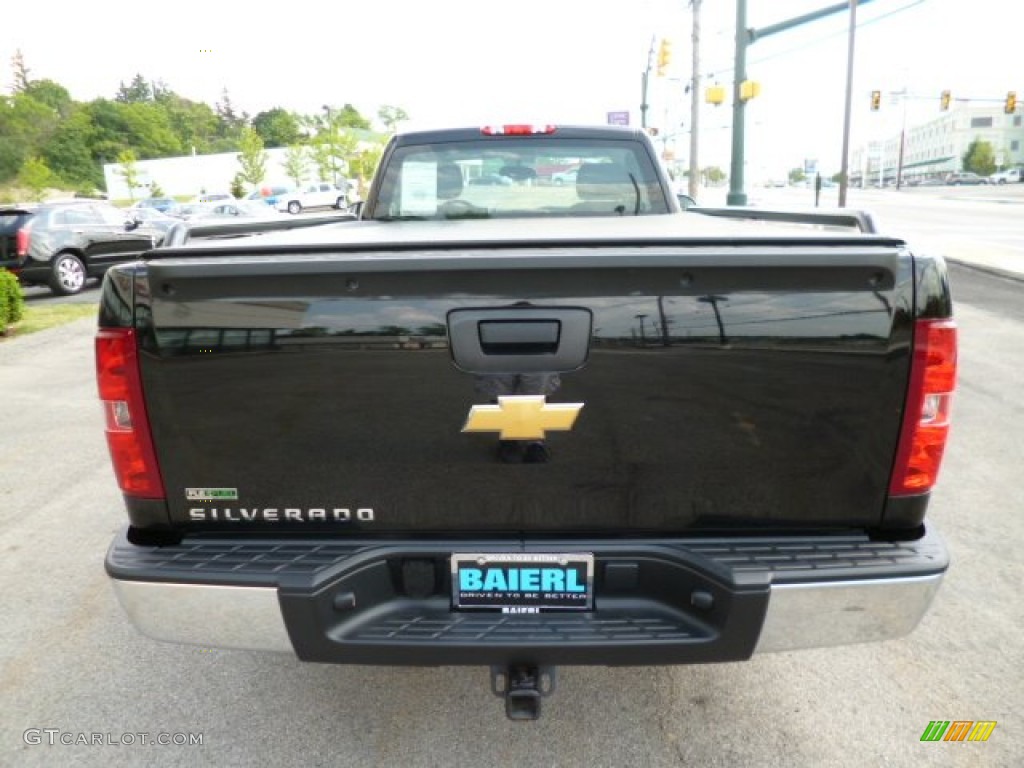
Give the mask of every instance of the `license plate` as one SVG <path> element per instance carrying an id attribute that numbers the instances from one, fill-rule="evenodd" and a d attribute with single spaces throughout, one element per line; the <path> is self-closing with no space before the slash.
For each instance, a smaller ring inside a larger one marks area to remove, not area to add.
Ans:
<path id="1" fill-rule="evenodd" d="M 499 610 L 505 613 L 539 613 L 543 611 L 574 610 L 592 610 L 594 558 L 592 554 L 499 553 L 485 554 L 459 554 L 451 556 L 451 568 L 454 608 L 462 610 Z"/>

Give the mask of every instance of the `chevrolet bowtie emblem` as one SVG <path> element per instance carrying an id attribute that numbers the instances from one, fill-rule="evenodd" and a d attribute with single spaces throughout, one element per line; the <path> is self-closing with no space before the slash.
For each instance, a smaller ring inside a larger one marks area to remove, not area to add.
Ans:
<path id="1" fill-rule="evenodd" d="M 544 395 L 498 396 L 498 405 L 473 405 L 462 431 L 467 432 L 499 432 L 500 440 L 543 440 L 547 431 L 567 431 L 571 429 L 583 404 L 579 403 L 565 403 L 547 404 Z"/>

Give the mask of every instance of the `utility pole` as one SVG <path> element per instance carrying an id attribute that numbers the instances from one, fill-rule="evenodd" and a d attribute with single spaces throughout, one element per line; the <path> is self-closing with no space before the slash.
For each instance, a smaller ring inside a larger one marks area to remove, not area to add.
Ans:
<path id="1" fill-rule="evenodd" d="M 648 91 L 649 77 L 652 65 L 654 50 L 655 36 L 652 35 L 646 68 L 642 73 L 642 91 L 640 108 L 641 112 L 641 127 L 646 129 L 647 125 L 647 118 L 646 120 L 648 105 L 647 101 Z"/>
<path id="2" fill-rule="evenodd" d="M 699 16 L 701 0 L 691 0 L 692 16 L 692 66 L 691 99 L 690 163 L 689 168 L 688 191 L 691 198 L 697 198 L 699 172 L 698 149 L 698 136 L 700 101 L 700 58 L 699 54 L 700 24 Z"/>
<path id="3" fill-rule="evenodd" d="M 848 176 L 849 136 L 851 118 L 854 50 L 856 22 L 856 13 L 858 0 L 849 0 L 850 14 L 848 40 L 847 80 L 846 85 L 844 121 L 838 203 L 838 207 L 845 208 L 848 186 Z"/>

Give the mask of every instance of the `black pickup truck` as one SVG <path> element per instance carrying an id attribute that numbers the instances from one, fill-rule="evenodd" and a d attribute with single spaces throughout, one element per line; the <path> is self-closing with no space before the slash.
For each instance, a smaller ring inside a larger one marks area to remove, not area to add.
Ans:
<path id="1" fill-rule="evenodd" d="M 559 665 L 655 665 L 737 661 L 765 652 L 897 638 L 911 631 L 926 611 L 949 564 L 945 546 L 924 518 L 948 431 L 956 362 L 956 334 L 944 262 L 874 230 L 871 217 L 850 211 L 812 214 L 701 208 L 680 212 L 647 137 L 625 129 L 513 128 L 399 136 L 388 149 L 359 220 L 238 236 L 238 224 L 201 229 L 104 278 L 96 364 L 111 454 L 130 520 L 109 549 L 105 565 L 128 616 L 151 638 L 209 646 L 287 651 L 306 661 L 359 664 L 487 666 L 512 719 L 536 718 Z"/>

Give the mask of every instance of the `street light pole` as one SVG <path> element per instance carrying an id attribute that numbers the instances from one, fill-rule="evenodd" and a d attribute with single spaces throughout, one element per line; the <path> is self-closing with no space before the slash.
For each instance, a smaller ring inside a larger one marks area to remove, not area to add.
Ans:
<path id="1" fill-rule="evenodd" d="M 829 15 L 865 4 L 871 0 L 849 0 L 781 22 L 759 29 L 748 29 L 746 25 L 746 8 L 747 0 L 737 0 L 735 64 L 734 68 L 732 150 L 730 177 L 730 190 L 727 197 L 727 205 L 747 205 L 747 196 L 743 190 L 744 182 L 744 136 L 745 103 L 741 98 L 741 87 L 746 78 L 746 52 L 749 45 L 761 39 L 819 19 Z"/>
<path id="2" fill-rule="evenodd" d="M 735 46 L 733 96 L 732 150 L 730 174 L 730 187 L 727 197 L 727 205 L 746 206 L 748 197 L 744 191 L 744 171 L 745 159 L 744 154 L 745 132 L 745 102 L 741 97 L 741 85 L 746 79 L 746 51 L 750 35 L 746 22 L 746 0 L 737 0 Z"/>

